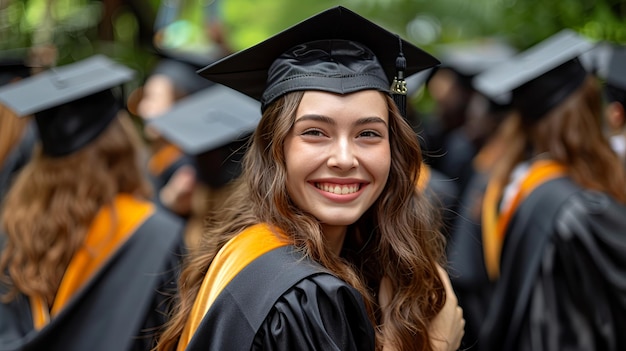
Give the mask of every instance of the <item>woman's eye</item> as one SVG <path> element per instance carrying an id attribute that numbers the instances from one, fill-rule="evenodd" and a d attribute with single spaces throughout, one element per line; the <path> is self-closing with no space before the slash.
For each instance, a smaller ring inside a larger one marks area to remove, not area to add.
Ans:
<path id="1" fill-rule="evenodd" d="M 303 132 L 302 135 L 315 136 L 322 136 L 324 135 L 323 132 L 317 129 L 308 129 Z"/>
<path id="2" fill-rule="evenodd" d="M 371 130 L 366 130 L 368 131 L 364 131 L 359 134 L 360 137 L 380 137 L 381 135 L 381 134 L 375 131 Z"/>

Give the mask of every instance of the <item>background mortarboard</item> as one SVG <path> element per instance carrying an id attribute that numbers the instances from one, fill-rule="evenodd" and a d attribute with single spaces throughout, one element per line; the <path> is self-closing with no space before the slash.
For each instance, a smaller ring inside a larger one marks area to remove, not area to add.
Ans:
<path id="1" fill-rule="evenodd" d="M 43 72 L 12 84 L 0 87 L 0 102 L 10 108 L 19 116 L 35 115 L 44 153 L 50 156 L 63 156 L 79 149 L 98 136 L 115 117 L 119 109 L 119 101 L 110 90 L 128 81 L 134 76 L 134 71 L 102 55 L 96 55 L 89 58 L 70 64 L 49 69 Z"/>
<path id="2" fill-rule="evenodd" d="M 298 45 L 319 40 L 348 40 L 360 43 L 368 48 L 375 54 L 383 69 L 390 86 L 396 73 L 396 59 L 399 54 L 401 41 L 403 54 L 406 59 L 405 77 L 425 69 L 438 65 L 439 61 L 427 53 L 374 23 L 343 7 L 338 6 L 317 14 L 281 32 L 254 46 L 231 55 L 199 71 L 203 77 L 228 86 L 262 102 L 263 108 L 272 101 L 264 101 L 263 96 L 266 89 L 269 68 L 279 56 Z"/>
<path id="3" fill-rule="evenodd" d="M 448 68 L 454 71 L 459 77 L 459 82 L 471 88 L 471 81 L 473 77 L 489 68 L 493 67 L 504 62 L 515 55 L 517 52 L 514 48 L 503 41 L 496 38 L 483 38 L 478 40 L 439 45 L 435 50 L 441 61 L 441 65 L 438 69 Z"/>
<path id="4" fill-rule="evenodd" d="M 606 82 L 610 85 L 623 90 L 626 90 L 626 47 L 614 45 L 612 48 L 609 62 L 608 66 L 608 70 L 606 73 Z"/>
<path id="5" fill-rule="evenodd" d="M 612 45 L 606 42 L 596 42 L 593 48 L 583 53 L 578 57 L 581 63 L 589 73 L 593 74 L 603 79 L 607 76 L 608 66 L 612 49 Z"/>
<path id="6" fill-rule="evenodd" d="M 501 64 L 485 71 L 474 78 L 473 84 L 476 89 L 491 99 L 503 105 L 509 103 L 522 112 L 524 118 L 534 120 L 542 116 L 573 92 L 582 82 L 586 76 L 586 71 L 576 58 L 593 48 L 593 43 L 569 29 L 565 29 Z"/>
<path id="7" fill-rule="evenodd" d="M 160 58 L 159 62 L 155 66 L 149 75 L 161 74 L 166 76 L 172 81 L 176 88 L 184 95 L 188 95 L 196 92 L 215 84 L 198 75 L 196 71 L 206 66 L 215 61 L 219 57 L 203 56 L 195 52 L 189 52 L 171 49 L 161 49 L 157 51 Z"/>
<path id="8" fill-rule="evenodd" d="M 615 44 L 611 46 L 610 55 L 607 66 L 606 73 L 604 77 L 604 90 L 606 98 L 609 103 L 616 102 L 621 103 L 623 107 L 626 107 L 626 47 Z"/>
<path id="9" fill-rule="evenodd" d="M 215 188 L 225 184 L 240 174 L 240 162 L 248 136 L 254 131 L 261 117 L 259 102 L 228 87 L 221 85 L 216 85 L 184 98 L 162 115 L 149 121 L 149 126 L 156 129 L 165 139 L 181 148 L 185 153 L 196 157 L 196 167 L 199 179 L 206 184 Z"/>

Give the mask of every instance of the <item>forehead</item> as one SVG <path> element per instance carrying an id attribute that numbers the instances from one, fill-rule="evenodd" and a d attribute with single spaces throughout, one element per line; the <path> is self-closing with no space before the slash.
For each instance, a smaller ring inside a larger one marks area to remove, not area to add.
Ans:
<path id="1" fill-rule="evenodd" d="M 345 114 L 370 117 L 375 116 L 387 118 L 389 108 L 385 93 L 374 90 L 364 90 L 347 94 L 339 94 L 322 91 L 305 91 L 296 112 L 296 119 L 304 114 L 332 115 L 335 114 Z"/>

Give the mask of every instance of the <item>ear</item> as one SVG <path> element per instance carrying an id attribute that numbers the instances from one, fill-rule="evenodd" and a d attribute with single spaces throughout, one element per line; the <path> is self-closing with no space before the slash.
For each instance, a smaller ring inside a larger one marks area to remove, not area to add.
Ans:
<path id="1" fill-rule="evenodd" d="M 612 130 L 621 130 L 625 126 L 626 122 L 626 115 L 624 107 L 621 103 L 617 102 L 612 102 L 607 104 L 605 108 L 605 114 L 608 125 Z"/>

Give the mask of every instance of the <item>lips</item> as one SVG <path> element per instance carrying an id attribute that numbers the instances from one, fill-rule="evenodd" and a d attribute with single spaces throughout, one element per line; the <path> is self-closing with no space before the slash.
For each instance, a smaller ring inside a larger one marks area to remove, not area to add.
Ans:
<path id="1" fill-rule="evenodd" d="M 315 183 L 315 186 L 319 189 L 331 193 L 339 195 L 344 195 L 351 194 L 355 193 L 359 191 L 361 187 L 361 183 L 348 184 L 324 183 Z"/>

